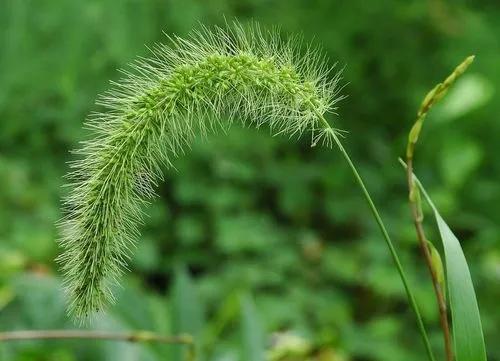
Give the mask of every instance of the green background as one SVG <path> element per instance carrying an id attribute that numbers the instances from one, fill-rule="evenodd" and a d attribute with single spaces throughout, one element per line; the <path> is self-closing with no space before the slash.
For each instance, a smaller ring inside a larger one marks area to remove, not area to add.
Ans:
<path id="1" fill-rule="evenodd" d="M 496 1 L 386 1 L 154 0 L 142 1 L 0 0 L 0 330 L 63 328 L 75 327 L 66 316 L 60 276 L 54 259 L 58 253 L 55 223 L 60 217 L 60 203 L 69 154 L 86 135 L 81 126 L 88 112 L 97 109 L 93 99 L 121 75 L 115 70 L 148 53 L 145 45 L 167 40 L 162 33 L 184 35 L 201 24 L 220 24 L 235 18 L 244 23 L 255 20 L 265 27 L 279 26 L 284 34 L 303 34 L 306 41 L 322 46 L 331 62 L 343 67 L 346 99 L 340 103 L 339 114 L 328 119 L 346 132 L 345 143 L 359 167 L 402 255 L 438 355 L 442 359 L 441 342 L 433 293 L 415 238 L 408 210 L 405 177 L 396 157 L 403 155 L 407 134 L 423 95 L 467 55 L 476 54 L 476 61 L 445 99 L 428 117 L 417 151 L 416 170 L 450 225 L 462 242 L 476 287 L 490 361 L 500 361 L 500 240 L 500 185 L 500 141 L 500 4 Z M 190 152 L 177 161 L 158 190 L 160 197 L 151 206 L 121 288 L 116 290 L 117 303 L 87 328 L 114 330 L 148 329 L 165 334 L 188 332 L 196 336 L 202 360 L 258 360 L 294 345 L 307 348 L 309 356 L 274 358 L 281 360 L 411 360 L 423 360 L 424 352 L 411 311 L 385 245 L 344 161 L 336 151 L 309 147 L 309 139 L 270 138 L 268 132 L 234 127 L 228 134 L 197 141 Z M 181 350 L 177 347 L 90 341 L 29 342 L 0 344 L 0 360 L 180 360 Z M 431 215 L 425 220 L 430 237 L 439 243 Z"/>

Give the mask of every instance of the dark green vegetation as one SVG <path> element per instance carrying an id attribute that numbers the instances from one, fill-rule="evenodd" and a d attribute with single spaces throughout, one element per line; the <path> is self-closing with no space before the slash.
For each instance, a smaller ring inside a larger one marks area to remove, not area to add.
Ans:
<path id="1" fill-rule="evenodd" d="M 118 79 L 117 67 L 122 67 L 137 54 L 148 54 L 143 45 L 161 41 L 160 29 L 183 35 L 199 22 L 222 22 L 220 13 L 243 21 L 254 16 L 263 26 L 281 24 L 284 33 L 302 32 L 308 41 L 313 38 L 328 51 L 328 57 L 345 65 L 348 99 L 342 102 L 337 127 L 349 129 L 345 142 L 350 147 L 395 239 L 409 273 L 437 349 L 441 343 L 433 294 L 426 270 L 420 258 L 408 210 L 405 177 L 395 158 L 404 153 L 407 133 L 423 94 L 469 53 L 478 55 L 473 67 L 428 118 L 417 153 L 416 170 L 440 210 L 462 243 L 476 284 L 490 360 L 500 360 L 500 349 L 496 342 L 500 317 L 497 305 L 500 263 L 498 214 L 500 168 L 497 160 L 500 65 L 500 9 L 487 2 L 453 6 L 437 1 L 400 4 L 396 2 L 352 2 L 342 6 L 330 1 L 273 3 L 260 1 L 160 2 L 74 2 L 6 0 L 0 4 L 0 175 L 4 185 L 0 191 L 0 329 L 70 327 L 65 317 L 59 277 L 53 259 L 57 253 L 54 223 L 59 217 L 59 200 L 65 191 L 60 188 L 69 152 L 83 136 L 81 122 L 92 109 L 95 94 L 109 87 L 105 79 Z M 92 327 L 112 329 L 145 328 L 168 334 L 186 330 L 199 338 L 212 360 L 258 359 L 264 332 L 288 331 L 299 335 L 331 360 L 342 355 L 355 360 L 422 360 L 423 351 L 401 284 L 374 223 L 338 153 L 309 146 L 309 139 L 293 142 L 253 130 L 233 127 L 229 134 L 195 144 L 189 155 L 174 162 L 179 172 L 170 172 L 158 191 L 162 198 L 152 205 L 122 290 L 117 290 L 118 304 Z M 90 359 L 155 360 L 178 349 L 110 344 L 54 342 L 0 345 L 0 360 Z M 438 240 L 438 233 L 429 233 L 430 239 Z"/>

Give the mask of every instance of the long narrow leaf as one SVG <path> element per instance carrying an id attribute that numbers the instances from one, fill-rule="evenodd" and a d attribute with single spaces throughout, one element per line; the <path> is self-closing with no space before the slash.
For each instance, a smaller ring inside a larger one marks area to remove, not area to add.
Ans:
<path id="1" fill-rule="evenodd" d="M 415 176 L 416 182 L 433 210 L 442 240 L 445 253 L 445 258 L 447 282 L 452 318 L 455 356 L 456 361 L 487 361 L 486 352 L 481 322 L 478 305 L 470 273 L 467 262 L 459 241 L 450 228 L 443 219 L 422 185 Z"/>
<path id="2" fill-rule="evenodd" d="M 200 351 L 202 333 L 205 321 L 204 314 L 204 308 L 197 291 L 195 282 L 191 277 L 188 271 L 184 266 L 176 267 L 174 282 L 172 292 L 172 312 L 173 332 L 176 334 L 188 334 L 194 338 L 198 355 L 197 360 L 202 360 L 203 356 Z M 172 360 L 185 361 L 185 356 L 186 348 L 177 346 L 172 348 L 173 350 Z"/>
<path id="3" fill-rule="evenodd" d="M 252 299 L 250 296 L 246 295 L 241 297 L 241 325 L 243 349 L 243 359 L 246 361 L 265 361 L 265 353 L 264 332 Z"/>
<path id="4" fill-rule="evenodd" d="M 455 351 L 457 361 L 486 361 L 486 356 L 485 347 L 480 316 L 473 284 L 464 254 L 458 240 L 436 209 L 434 207 L 434 212 L 444 246 L 445 254 L 450 303 L 453 323 L 453 331 Z"/>

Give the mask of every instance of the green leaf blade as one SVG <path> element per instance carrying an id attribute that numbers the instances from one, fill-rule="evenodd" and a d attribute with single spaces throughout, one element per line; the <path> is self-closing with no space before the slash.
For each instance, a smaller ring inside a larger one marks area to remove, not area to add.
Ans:
<path id="1" fill-rule="evenodd" d="M 487 361 L 484 339 L 478 305 L 471 277 L 465 256 L 458 240 L 441 216 L 435 207 L 434 212 L 444 247 L 448 289 L 453 323 L 453 332 L 455 355 L 457 361 Z"/>
<path id="2" fill-rule="evenodd" d="M 487 361 L 486 351 L 480 315 L 477 301 L 472 280 L 466 259 L 458 239 L 453 233 L 438 211 L 422 184 L 414 174 L 415 180 L 434 213 L 442 241 L 445 254 L 446 276 L 446 281 L 448 288 L 448 297 L 451 310 L 452 320 L 454 348 L 456 361 Z M 405 168 L 406 164 L 400 160 L 400 161 Z"/>
<path id="3" fill-rule="evenodd" d="M 421 183 L 415 175 L 413 175 L 414 179 L 434 213 L 442 241 L 445 254 L 446 276 L 446 281 L 448 288 L 448 298 L 451 310 L 453 329 L 453 336 L 455 356 L 455 361 L 487 361 L 486 349 L 479 310 L 477 301 L 471 276 L 466 259 L 458 239 L 453 233 L 438 211 L 432 200 Z M 406 168 L 406 164 L 400 159 L 400 163 Z"/>
<path id="4" fill-rule="evenodd" d="M 242 335 L 243 357 L 244 361 L 263 361 L 266 359 L 265 354 L 265 340 L 264 332 L 253 301 L 251 297 L 247 295 L 241 297 L 241 329 Z"/>
<path id="5" fill-rule="evenodd" d="M 185 266 L 178 266 L 175 271 L 174 282 L 171 296 L 172 300 L 172 325 L 173 333 L 178 335 L 183 334 L 191 336 L 195 340 L 195 344 L 197 356 L 197 360 L 199 361 L 204 359 L 201 351 L 203 332 L 205 325 L 205 319 L 204 306 L 201 301 L 196 285 L 188 270 Z M 183 344 L 172 347 L 172 354 L 171 359 L 177 361 L 186 361 L 186 348 Z"/>

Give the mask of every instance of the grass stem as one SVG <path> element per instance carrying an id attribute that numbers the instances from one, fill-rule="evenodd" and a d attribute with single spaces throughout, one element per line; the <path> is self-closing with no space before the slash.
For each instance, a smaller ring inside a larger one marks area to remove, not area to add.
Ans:
<path id="1" fill-rule="evenodd" d="M 385 240 L 404 286 L 411 307 L 416 317 L 418 326 L 428 357 L 430 361 L 435 361 L 435 360 L 419 309 L 404 270 L 392 241 L 389 235 L 377 209 L 362 179 L 350 157 L 337 136 L 334 132 L 333 137 L 334 141 L 350 168 L 354 176 L 357 183 L 361 189 L 365 199 L 374 217 Z M 328 125 L 326 121 L 322 116 L 322 120 Z"/>
<path id="2" fill-rule="evenodd" d="M 188 348 L 186 357 L 186 361 L 195 360 L 195 345 L 191 336 L 187 335 L 181 335 L 169 336 L 161 335 L 148 331 L 137 331 L 124 333 L 116 332 L 92 330 L 66 330 L 25 330 L 5 332 L 0 332 L 0 342 L 34 340 L 52 340 L 75 339 L 101 340 L 116 341 L 122 341 L 136 343 L 143 342 L 141 343 L 153 342 L 167 344 L 180 344 L 184 345 Z"/>

